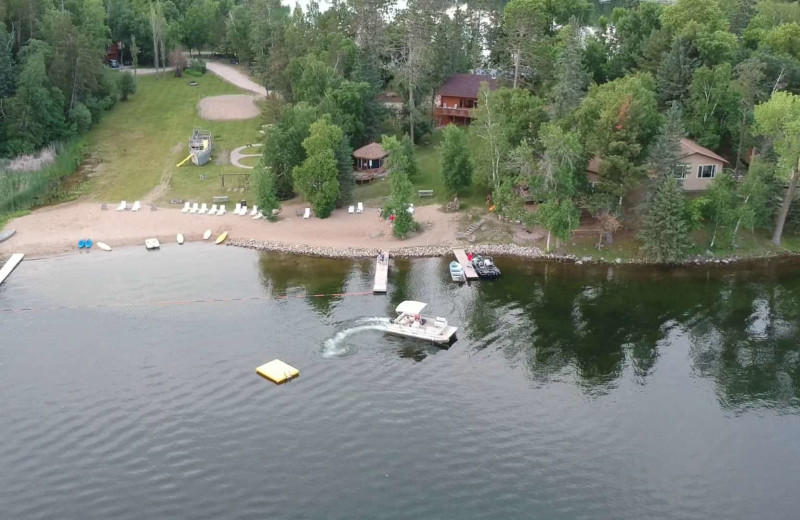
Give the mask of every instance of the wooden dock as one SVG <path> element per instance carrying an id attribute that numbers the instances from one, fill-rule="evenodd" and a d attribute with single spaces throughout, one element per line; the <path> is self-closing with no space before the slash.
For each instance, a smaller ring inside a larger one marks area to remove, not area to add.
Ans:
<path id="1" fill-rule="evenodd" d="M 25 255 L 20 253 L 16 253 L 18 254 L 13 254 L 0 270 L 0 284 L 2 284 L 5 280 L 22 260 Z"/>
<path id="2" fill-rule="evenodd" d="M 453 249 L 453 252 L 457 260 L 460 264 L 464 270 L 465 277 L 469 280 L 475 280 L 479 278 L 471 263 L 467 259 L 467 255 L 463 249 Z"/>
<path id="3" fill-rule="evenodd" d="M 373 290 L 374 293 L 386 293 L 387 289 L 389 264 L 389 252 L 383 252 L 382 257 L 380 255 L 376 261 L 376 266 Z"/>

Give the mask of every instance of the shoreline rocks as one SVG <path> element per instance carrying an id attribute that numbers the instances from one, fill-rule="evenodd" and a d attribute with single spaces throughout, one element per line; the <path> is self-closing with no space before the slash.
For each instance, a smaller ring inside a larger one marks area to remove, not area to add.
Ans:
<path id="1" fill-rule="evenodd" d="M 720 258 L 712 257 L 695 256 L 676 263 L 659 263 L 640 258 L 624 260 L 620 258 L 609 260 L 588 256 L 566 255 L 543 252 L 538 246 L 521 246 L 514 244 L 470 244 L 468 245 L 450 245 L 403 247 L 387 249 L 392 256 L 403 258 L 440 257 L 451 255 L 453 248 L 460 247 L 479 255 L 505 256 L 582 265 L 635 265 L 659 267 L 725 266 L 747 262 L 800 256 L 800 253 L 787 252 L 748 257 L 733 256 Z M 315 246 L 248 239 L 230 238 L 225 245 L 270 252 L 330 258 L 373 258 L 384 248 L 339 248 L 323 246 Z"/>

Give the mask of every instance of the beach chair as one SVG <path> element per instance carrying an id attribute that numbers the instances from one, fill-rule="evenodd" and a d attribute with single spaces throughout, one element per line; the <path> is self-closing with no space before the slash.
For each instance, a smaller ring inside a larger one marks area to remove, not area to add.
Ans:
<path id="1" fill-rule="evenodd" d="M 189 211 L 190 214 L 195 214 L 197 213 L 199 209 L 199 205 L 198 203 L 194 203 Z"/>
<path id="2" fill-rule="evenodd" d="M 348 208 L 348 214 L 354 214 L 355 212 L 355 206 L 351 205 Z"/>
<path id="3" fill-rule="evenodd" d="M 359 213 L 363 213 L 364 209 L 363 203 L 362 202 L 358 202 L 356 212 Z"/>
<path id="4" fill-rule="evenodd" d="M 234 215 L 238 215 L 241 209 L 241 203 L 236 203 L 235 208 L 233 211 Z"/>
<path id="5" fill-rule="evenodd" d="M 123 211 L 127 209 L 127 205 L 126 201 L 122 200 L 120 204 L 116 209 L 118 211 Z"/>
<path id="6" fill-rule="evenodd" d="M 213 203 L 210 209 L 207 214 L 210 215 L 216 215 L 218 210 L 218 205 Z"/>
<path id="7" fill-rule="evenodd" d="M 260 219 L 264 218 L 263 214 L 260 210 L 257 214 L 252 217 L 252 219 Z"/>
<path id="8" fill-rule="evenodd" d="M 239 213 L 240 216 L 244 216 L 247 214 L 248 210 L 247 206 L 242 206 L 242 207 Z"/>
<path id="9" fill-rule="evenodd" d="M 200 209 L 199 208 L 198 214 L 206 214 L 208 210 L 207 204 L 206 203 L 202 203 Z"/>
<path id="10" fill-rule="evenodd" d="M 226 205 L 222 204 L 219 208 L 217 214 L 219 216 L 221 216 L 225 214 L 226 212 Z"/>
<path id="11" fill-rule="evenodd" d="M 254 205 L 250 214 L 250 216 L 254 216 L 258 214 L 259 213 L 258 209 L 258 205 Z"/>
<path id="12" fill-rule="evenodd" d="M 190 211 L 191 207 L 191 203 L 189 202 L 185 202 L 184 206 L 181 210 L 182 213 L 187 213 Z"/>
<path id="13" fill-rule="evenodd" d="M 135 201 L 130 211 L 137 212 L 141 209 L 141 205 L 140 201 Z"/>
<path id="14" fill-rule="evenodd" d="M 304 220 L 305 219 L 309 219 L 310 217 L 311 212 L 311 208 L 305 208 L 303 215 Z"/>

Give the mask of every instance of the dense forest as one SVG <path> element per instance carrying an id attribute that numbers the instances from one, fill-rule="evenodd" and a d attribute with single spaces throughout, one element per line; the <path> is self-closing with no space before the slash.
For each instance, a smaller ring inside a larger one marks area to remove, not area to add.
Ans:
<path id="1" fill-rule="evenodd" d="M 383 136 L 384 147 L 392 151 L 392 210 L 404 217 L 415 173 L 414 146 L 435 130 L 432 109 L 437 88 L 454 72 L 477 72 L 497 78 L 502 88 L 482 89 L 472 126 L 444 131 L 441 150 L 446 185 L 456 194 L 475 184 L 489 191 L 499 214 L 547 229 L 549 238 L 566 239 L 578 225 L 581 212 L 591 214 L 602 227 L 601 243 L 609 243 L 621 226 L 636 227 L 647 254 L 659 260 L 674 260 L 688 253 L 690 232 L 703 224 L 711 229 L 709 248 L 735 246 L 741 230 L 770 229 L 779 244 L 784 226 L 797 227 L 800 216 L 792 208 L 800 151 L 800 3 L 777 0 L 679 0 L 672 2 L 624 0 L 612 7 L 579 0 L 446 1 L 412 0 L 400 5 L 384 0 L 338 0 L 322 11 L 316 3 L 291 9 L 275 0 L 1 0 L 0 17 L 0 152 L 8 157 L 87 130 L 121 95 L 121 82 L 102 65 L 108 44 L 118 43 L 124 64 L 163 67 L 185 52 L 209 51 L 247 66 L 273 94 L 267 107 L 274 122 L 266 139 L 264 159 L 256 172 L 258 196 L 266 209 L 297 193 L 313 203 L 318 217 L 349 200 L 352 189 L 350 150 Z M 686 172 L 680 160 L 680 138 L 687 137 L 729 159 L 729 168 L 717 174 L 710 189 L 700 197 L 686 199 L 679 182 Z M 402 110 L 396 115 L 379 101 L 388 89 L 402 96 Z M 526 211 L 515 189 L 525 184 L 538 204 L 536 211 Z M 586 166 L 591 158 L 599 159 L 598 182 L 587 183 Z M 412 219 L 396 227 L 401 234 L 415 226 Z"/>

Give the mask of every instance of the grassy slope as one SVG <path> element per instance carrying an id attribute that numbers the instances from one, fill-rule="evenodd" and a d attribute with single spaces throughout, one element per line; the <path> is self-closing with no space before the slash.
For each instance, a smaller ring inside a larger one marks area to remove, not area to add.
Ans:
<path id="1" fill-rule="evenodd" d="M 216 159 L 230 149 L 260 140 L 258 130 L 261 120 L 257 118 L 243 121 L 223 122 L 207 121 L 198 116 L 196 108 L 201 97 L 242 93 L 240 89 L 223 81 L 211 74 L 207 74 L 197 79 L 199 86 L 189 87 L 187 78 L 140 76 L 138 93 L 125 102 L 120 102 L 89 135 L 90 148 L 93 154 L 102 160 L 102 173 L 94 177 L 90 190 L 95 199 L 105 201 L 131 200 L 141 199 L 158 185 L 164 179 L 169 179 L 169 189 L 158 196 L 157 202 L 161 203 L 171 198 L 179 198 L 210 201 L 213 195 L 225 194 L 218 179 L 218 173 L 247 173 L 228 164 L 220 165 L 214 164 Z M 188 155 L 188 140 L 195 126 L 210 130 L 215 138 L 215 150 L 211 162 L 201 168 L 189 163 L 178 169 L 175 164 Z M 199 180 L 202 173 L 207 180 Z"/>

